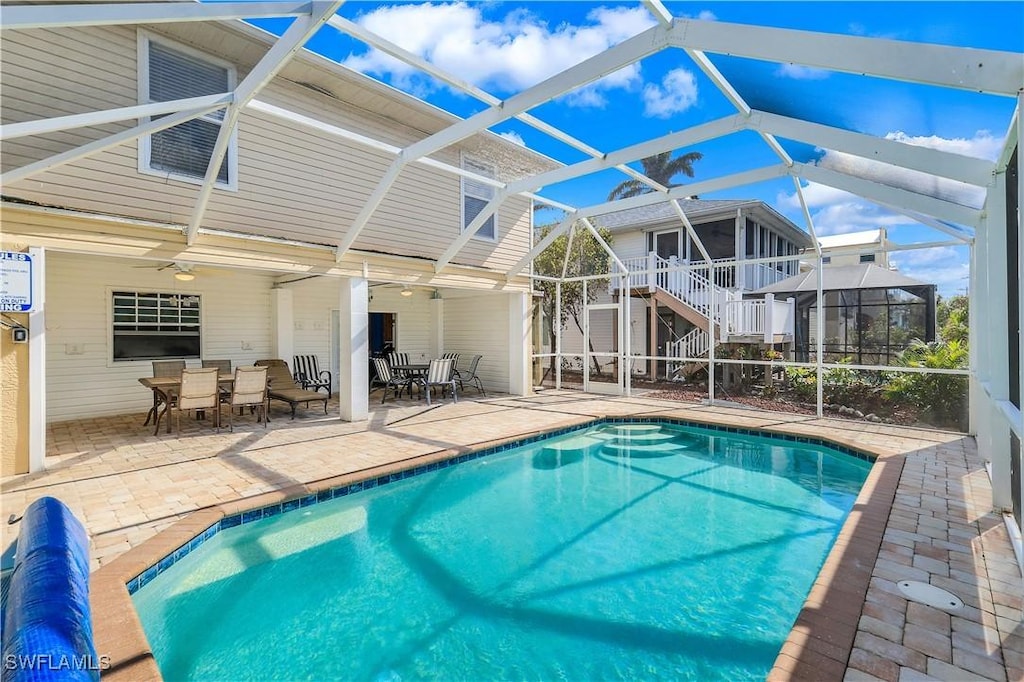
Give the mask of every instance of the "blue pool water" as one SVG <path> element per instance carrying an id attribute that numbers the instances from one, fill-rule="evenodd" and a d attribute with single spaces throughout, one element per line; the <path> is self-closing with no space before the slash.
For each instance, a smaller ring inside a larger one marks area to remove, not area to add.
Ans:
<path id="1" fill-rule="evenodd" d="M 826 448 L 668 424 L 603 424 L 219 532 L 132 595 L 161 670 L 166 680 L 448 680 L 763 679 L 771 666 L 870 468 L 870 463 Z"/>

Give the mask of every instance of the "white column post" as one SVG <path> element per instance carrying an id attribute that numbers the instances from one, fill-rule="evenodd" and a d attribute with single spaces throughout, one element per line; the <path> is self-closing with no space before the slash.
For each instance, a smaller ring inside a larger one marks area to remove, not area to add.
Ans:
<path id="1" fill-rule="evenodd" d="M 530 394 L 530 342 L 531 338 L 530 323 L 530 294 L 516 292 L 508 294 L 509 324 L 509 394 L 523 396 Z"/>
<path id="2" fill-rule="evenodd" d="M 745 258 L 745 221 L 741 209 L 737 209 L 737 213 L 735 221 L 735 263 L 736 272 L 734 286 L 742 291 L 746 288 L 745 266 L 743 262 Z"/>
<path id="3" fill-rule="evenodd" d="M 46 295 L 45 272 L 45 252 L 43 248 L 31 247 L 29 251 L 33 261 L 32 280 L 31 284 L 34 309 L 28 316 L 29 336 L 29 473 L 45 470 L 46 438 L 46 344 L 45 303 Z"/>
<path id="4" fill-rule="evenodd" d="M 339 389 L 339 410 L 341 420 L 352 422 L 367 420 L 369 415 L 369 376 L 368 372 L 369 352 L 369 288 L 366 278 L 341 278 L 339 307 L 340 313 L 339 354 L 340 366 Z"/>
<path id="5" fill-rule="evenodd" d="M 1009 377 L 1006 368 L 1009 355 L 1008 334 L 1008 275 L 1007 238 L 1006 173 L 997 173 L 994 186 L 989 192 L 986 215 L 978 232 L 985 231 L 986 245 L 984 269 L 987 282 L 984 331 L 976 327 L 974 336 L 979 342 L 979 360 L 987 367 L 984 373 L 988 396 L 983 407 L 990 412 L 986 420 L 990 437 L 982 440 L 989 448 L 979 453 L 991 462 L 992 470 L 993 502 L 995 509 L 1007 510 L 1012 508 L 1011 487 L 1010 435 L 1009 428 L 999 403 L 1009 399 Z"/>
<path id="6" fill-rule="evenodd" d="M 770 293 L 765 295 L 764 302 L 765 311 L 764 316 L 763 342 L 767 345 L 771 345 L 774 339 L 774 295 Z"/>
<path id="7" fill-rule="evenodd" d="M 561 298 L 562 280 L 556 281 L 554 316 L 553 322 L 555 331 L 555 347 L 553 350 L 556 355 L 555 384 L 556 389 L 561 389 L 562 368 L 562 335 Z"/>
<path id="8" fill-rule="evenodd" d="M 291 368 L 294 358 L 294 325 L 293 294 L 292 290 L 285 288 L 276 288 L 271 290 L 272 355 L 285 361 Z"/>
<path id="9" fill-rule="evenodd" d="M 444 302 L 439 293 L 435 293 L 429 301 L 430 319 L 430 328 L 429 349 L 431 358 L 440 358 L 445 349 L 444 342 Z"/>
<path id="10" fill-rule="evenodd" d="M 631 299 L 629 284 L 629 276 L 627 272 L 622 277 L 621 282 L 622 290 L 620 317 L 621 321 L 620 332 L 622 339 L 622 344 L 620 351 L 623 357 L 622 365 L 625 373 L 624 380 L 624 390 L 626 398 L 631 396 L 632 373 L 633 369 L 632 359 L 633 355 L 632 346 L 632 332 Z"/>

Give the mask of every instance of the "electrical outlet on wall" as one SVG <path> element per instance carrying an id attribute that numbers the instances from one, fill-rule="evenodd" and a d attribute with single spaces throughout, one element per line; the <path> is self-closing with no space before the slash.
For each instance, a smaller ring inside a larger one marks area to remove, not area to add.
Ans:
<path id="1" fill-rule="evenodd" d="M 241 350 L 251 351 L 253 349 L 251 343 L 246 341 L 241 341 Z"/>
<path id="2" fill-rule="evenodd" d="M 304 328 L 304 323 L 300 321 L 295 321 L 294 324 L 294 329 L 297 330 L 303 330 Z"/>
<path id="3" fill-rule="evenodd" d="M 81 355 L 85 353 L 84 343 L 66 343 L 65 346 L 65 355 Z"/>

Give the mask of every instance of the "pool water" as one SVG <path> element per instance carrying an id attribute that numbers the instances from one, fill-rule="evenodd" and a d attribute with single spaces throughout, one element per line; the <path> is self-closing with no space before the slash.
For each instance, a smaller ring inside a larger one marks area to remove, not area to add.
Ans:
<path id="1" fill-rule="evenodd" d="M 754 680 L 766 676 L 870 468 L 870 463 L 826 448 L 668 424 L 609 424 L 577 431 L 223 531 L 137 591 L 133 598 L 162 673 L 166 680 L 568 680 L 643 679 Z"/>

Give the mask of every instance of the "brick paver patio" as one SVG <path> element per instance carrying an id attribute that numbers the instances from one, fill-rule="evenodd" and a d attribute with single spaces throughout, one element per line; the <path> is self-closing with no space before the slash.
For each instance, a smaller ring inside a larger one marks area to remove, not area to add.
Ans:
<path id="1" fill-rule="evenodd" d="M 228 510 L 256 506 L 270 496 L 325 488 L 344 477 L 357 478 L 505 440 L 607 416 L 658 416 L 824 438 L 880 456 L 772 671 L 770 679 L 861 680 L 1024 680 L 1023 582 L 1003 519 L 993 512 L 989 480 L 973 438 L 912 428 L 741 409 L 682 404 L 645 398 L 608 398 L 565 391 L 546 391 L 528 399 L 503 396 L 428 407 L 415 400 L 374 404 L 370 422 L 350 425 L 317 409 L 301 410 L 294 421 L 277 408 L 267 429 L 246 416 L 232 433 L 203 422 L 184 422 L 181 438 L 142 426 L 144 414 L 51 424 L 46 472 L 3 479 L 3 515 L 19 515 L 31 501 L 48 494 L 63 500 L 87 527 L 94 570 L 93 605 L 99 654 L 110 654 L 115 666 L 104 678 L 137 680 L 157 673 L 124 589 L 124 579 L 179 544 L 191 526 L 204 527 Z M 949 590 L 964 601 L 964 609 L 951 613 L 905 599 L 895 583 L 915 579 Z M 18 528 L 16 523 L 2 526 L 4 566 L 9 566 Z"/>

